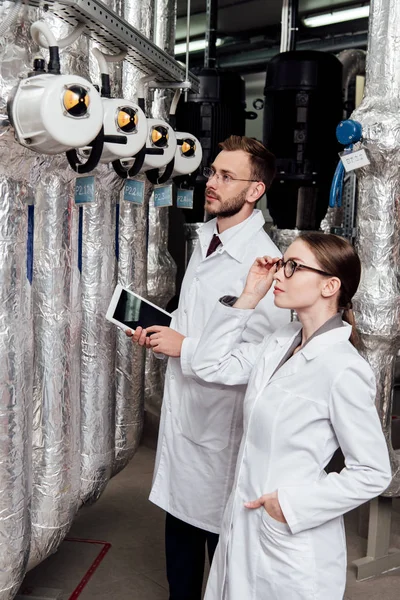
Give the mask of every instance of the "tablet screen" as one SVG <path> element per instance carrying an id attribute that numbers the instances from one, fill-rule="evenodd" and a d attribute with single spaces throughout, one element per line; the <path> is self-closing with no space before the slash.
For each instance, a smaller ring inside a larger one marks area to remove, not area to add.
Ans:
<path id="1" fill-rule="evenodd" d="M 122 288 L 120 296 L 114 311 L 113 318 L 122 323 L 127 327 L 134 330 L 139 326 L 146 328 L 154 325 L 169 326 L 171 321 L 171 317 L 152 305 L 123 289 Z"/>

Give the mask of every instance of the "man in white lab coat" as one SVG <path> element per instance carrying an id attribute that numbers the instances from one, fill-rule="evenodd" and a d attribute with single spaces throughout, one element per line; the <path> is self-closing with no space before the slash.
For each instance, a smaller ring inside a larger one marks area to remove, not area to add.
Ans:
<path id="1" fill-rule="evenodd" d="M 170 590 L 170 600 L 200 600 L 203 581 L 206 545 L 211 562 L 218 539 L 223 513 L 233 482 L 236 460 L 242 433 L 242 406 L 246 386 L 230 387 L 208 384 L 196 378 L 191 368 L 191 361 L 199 339 L 217 301 L 223 295 L 237 296 L 242 292 L 249 269 L 256 257 L 264 255 L 277 256 L 279 251 L 265 232 L 263 214 L 253 207 L 270 185 L 275 173 L 274 157 L 261 143 L 246 137 L 232 136 L 221 145 L 222 150 L 210 168 L 203 170 L 207 178 L 205 208 L 208 214 L 217 218 L 204 224 L 199 232 L 199 241 L 190 260 L 182 285 L 178 309 L 174 312 L 171 327 L 151 327 L 146 331 L 136 330 L 132 340 L 152 348 L 154 352 L 170 356 L 166 376 L 156 461 L 150 500 L 166 511 L 166 544 L 167 574 Z M 276 308 L 269 292 L 251 319 L 244 334 L 245 341 L 259 340 L 290 320 L 289 311 Z"/>

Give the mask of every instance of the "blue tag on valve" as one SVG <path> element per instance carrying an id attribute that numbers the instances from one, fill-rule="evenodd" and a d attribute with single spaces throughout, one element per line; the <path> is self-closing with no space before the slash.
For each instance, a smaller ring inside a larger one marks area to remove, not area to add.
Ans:
<path id="1" fill-rule="evenodd" d="M 158 186 L 154 186 L 154 206 L 158 208 L 172 206 L 173 202 L 172 193 L 172 185 Z"/>
<path id="2" fill-rule="evenodd" d="M 76 178 L 75 185 L 75 204 L 84 204 L 91 203 L 95 202 L 95 183 L 94 176 L 87 176 L 85 177 L 80 177 Z"/>
<path id="3" fill-rule="evenodd" d="M 194 191 L 191 189 L 178 189 L 177 192 L 177 207 L 180 208 L 189 209 L 193 209 L 193 199 Z"/>
<path id="4" fill-rule="evenodd" d="M 145 187 L 145 182 L 140 180 L 127 179 L 125 183 L 124 190 L 124 201 L 130 202 L 137 205 L 143 205 L 144 201 Z"/>

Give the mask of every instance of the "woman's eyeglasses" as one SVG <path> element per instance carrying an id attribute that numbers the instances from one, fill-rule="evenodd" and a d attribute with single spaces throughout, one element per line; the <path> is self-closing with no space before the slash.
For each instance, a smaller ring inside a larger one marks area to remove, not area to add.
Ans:
<path id="1" fill-rule="evenodd" d="M 279 271 L 282 267 L 284 270 L 284 274 L 286 278 L 292 277 L 296 270 L 304 269 L 316 272 L 322 275 L 327 276 L 333 277 L 333 275 L 321 270 L 301 264 L 291 259 L 290 259 L 285 262 L 282 258 L 275 263 L 276 271 Z"/>

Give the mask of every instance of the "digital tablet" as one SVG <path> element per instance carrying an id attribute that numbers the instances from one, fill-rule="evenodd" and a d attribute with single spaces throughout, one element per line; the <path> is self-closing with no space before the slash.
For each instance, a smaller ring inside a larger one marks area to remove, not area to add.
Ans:
<path id="1" fill-rule="evenodd" d="M 172 318 L 170 314 L 140 296 L 118 284 L 116 287 L 106 314 L 106 319 L 115 324 L 125 331 L 130 330 L 134 331 L 139 326 L 146 328 L 154 325 L 169 326 Z"/>

